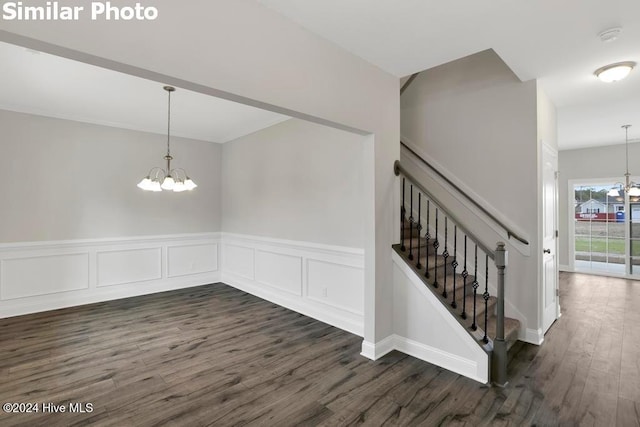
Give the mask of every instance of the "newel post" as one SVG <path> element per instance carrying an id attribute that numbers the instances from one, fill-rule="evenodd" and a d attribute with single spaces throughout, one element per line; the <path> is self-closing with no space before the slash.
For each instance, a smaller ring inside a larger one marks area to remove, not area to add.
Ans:
<path id="1" fill-rule="evenodd" d="M 507 386 L 507 344 L 505 340 L 504 313 L 505 270 L 508 263 L 508 253 L 503 242 L 498 242 L 495 254 L 495 263 L 497 270 L 497 308 L 496 337 L 493 344 L 492 366 L 493 378 L 493 383 L 498 386 L 503 387 Z"/>

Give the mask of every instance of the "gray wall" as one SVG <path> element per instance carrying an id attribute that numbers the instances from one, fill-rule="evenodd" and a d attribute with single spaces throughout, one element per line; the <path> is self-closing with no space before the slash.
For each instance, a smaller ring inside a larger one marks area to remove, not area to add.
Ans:
<path id="1" fill-rule="evenodd" d="M 184 167 L 200 187 L 191 192 L 176 193 L 170 192 L 154 193 L 144 192 L 135 186 L 152 166 L 162 166 L 166 140 L 165 136 L 0 110 L 0 127 L 2 131 L 0 165 L 2 212 L 2 226 L 0 230 L 0 242 L 37 241 L 136 236 L 220 231 L 220 169 L 221 147 L 216 144 L 179 138 L 172 138 L 172 153 L 175 159 L 173 166 Z"/>
<path id="2" fill-rule="evenodd" d="M 363 193 L 364 137 L 295 119 L 292 119 L 223 145 L 222 188 L 223 217 L 222 230 L 227 232 L 362 248 L 364 244 L 364 226 L 362 220 L 364 214 L 365 198 Z"/>
<path id="3" fill-rule="evenodd" d="M 539 316 L 537 308 L 539 279 L 538 237 L 540 206 L 539 200 L 538 161 L 540 150 L 538 139 L 538 97 L 536 81 L 521 82 L 493 51 L 487 50 L 423 72 L 415 80 L 401 98 L 401 137 L 437 163 L 446 175 L 475 197 L 489 210 L 529 239 L 531 245 L 519 252 L 505 236 L 483 222 L 472 209 L 454 197 L 442 186 L 415 167 L 414 171 L 462 220 L 472 228 L 487 245 L 494 246 L 498 240 L 507 241 L 510 262 L 507 274 L 507 298 L 526 318 L 528 328 L 538 329 Z M 409 155 L 404 153 L 402 160 L 411 167 Z"/>
<path id="4" fill-rule="evenodd" d="M 569 264 L 569 243 L 568 238 L 570 229 L 573 225 L 573 221 L 569 219 L 569 211 L 574 209 L 569 206 L 569 180 L 579 179 L 587 181 L 600 178 L 611 179 L 615 182 L 624 182 L 625 162 L 625 144 L 600 147 L 560 151 L 559 158 L 559 264 L 566 268 Z M 640 144 L 629 144 L 629 169 L 632 174 L 640 175 Z"/>

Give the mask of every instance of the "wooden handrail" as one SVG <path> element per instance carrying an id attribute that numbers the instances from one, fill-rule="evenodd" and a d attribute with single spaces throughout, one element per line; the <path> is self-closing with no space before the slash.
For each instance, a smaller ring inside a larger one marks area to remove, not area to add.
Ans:
<path id="1" fill-rule="evenodd" d="M 442 179 L 457 192 L 463 196 L 477 208 L 499 226 L 506 231 L 508 238 L 514 238 L 525 245 L 529 245 L 528 241 L 519 235 L 506 225 L 469 195 L 432 165 L 407 145 L 401 141 L 401 145 L 405 148 L 425 165 L 428 167 L 437 175 Z"/>
<path id="2" fill-rule="evenodd" d="M 442 203 L 428 190 L 421 184 L 416 179 L 410 172 L 403 168 L 399 160 L 396 160 L 394 164 L 394 171 L 397 176 L 401 174 L 411 182 L 424 194 L 436 203 L 440 208 L 453 222 L 457 224 L 461 231 L 471 238 L 477 244 L 479 248 L 487 254 L 491 259 L 495 258 L 494 250 L 483 244 L 481 240 L 475 236 L 463 222 L 445 208 L 444 208 Z"/>

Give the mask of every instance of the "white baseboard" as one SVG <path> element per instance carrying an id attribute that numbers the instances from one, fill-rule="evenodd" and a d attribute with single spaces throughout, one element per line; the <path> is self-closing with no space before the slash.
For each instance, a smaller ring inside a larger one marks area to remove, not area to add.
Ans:
<path id="1" fill-rule="evenodd" d="M 113 239 L 88 239 L 73 241 L 33 242 L 0 245 L 0 318 L 8 317 L 160 292 L 214 283 L 220 281 L 219 258 L 220 233 L 195 233 L 178 235 L 160 236 L 130 237 Z"/>
<path id="2" fill-rule="evenodd" d="M 364 250 L 303 242 L 224 233 L 222 237 L 222 282 L 259 297 L 360 336 L 364 334 Z"/>
<path id="3" fill-rule="evenodd" d="M 559 264 L 558 267 L 559 271 L 568 272 L 573 272 L 569 265 Z"/>
<path id="4" fill-rule="evenodd" d="M 458 356 L 410 339 L 396 335 L 394 338 L 394 345 L 395 349 L 412 356 L 457 373 L 482 383 L 486 383 L 488 378 L 482 378 L 478 376 L 479 368 L 477 361 L 470 359 L 462 358 Z"/>
<path id="5" fill-rule="evenodd" d="M 11 305 L 6 306 L 0 303 L 0 318 L 4 318 L 24 315 L 72 307 L 102 302 L 151 294 L 199 286 L 220 282 L 220 273 L 213 274 L 178 282 L 172 282 L 154 283 L 134 288 L 125 288 L 114 290 L 100 291 L 80 294 L 71 292 L 63 294 L 56 294 L 52 296 L 46 301 L 21 301 L 13 300 Z"/>
<path id="6" fill-rule="evenodd" d="M 525 334 L 525 336 L 523 340 L 524 341 L 528 343 L 536 345 L 540 345 L 543 343 L 544 339 L 544 332 L 540 329 L 531 329 L 527 328 Z"/>
<path id="7" fill-rule="evenodd" d="M 479 367 L 477 362 L 471 359 L 466 359 L 419 342 L 394 334 L 374 344 L 363 340 L 361 355 L 372 360 L 377 360 L 392 351 L 396 350 L 422 360 L 444 368 L 482 383 L 486 383 L 487 379 L 478 376 L 478 372 L 482 371 Z"/>
<path id="8" fill-rule="evenodd" d="M 363 341 L 361 355 L 371 360 L 377 360 L 395 349 L 395 335 L 391 335 L 380 341 L 376 343 L 372 343 L 367 341 Z"/>

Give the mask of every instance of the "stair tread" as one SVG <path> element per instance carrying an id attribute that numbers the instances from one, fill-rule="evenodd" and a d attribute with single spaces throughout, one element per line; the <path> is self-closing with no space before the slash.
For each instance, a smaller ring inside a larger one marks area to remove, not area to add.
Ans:
<path id="1" fill-rule="evenodd" d="M 460 272 L 459 272 L 454 275 L 450 266 L 448 266 L 446 275 L 447 279 L 447 288 L 448 292 L 453 292 L 453 288 L 455 287 L 457 293 L 463 294 L 464 282 L 464 278 Z M 430 269 L 430 275 L 428 279 L 430 283 L 433 283 L 434 279 L 436 279 L 440 287 L 444 286 L 444 280 L 445 276 L 444 272 L 444 268 L 438 268 L 437 271 L 434 269 Z M 472 285 L 474 280 L 474 276 L 468 276 L 466 281 L 467 291 L 468 295 L 473 293 L 473 289 Z M 479 296 L 485 291 L 479 287 L 477 292 Z"/>
<path id="2" fill-rule="evenodd" d="M 505 341 L 512 341 L 517 340 L 520 327 L 520 321 L 516 319 L 505 317 L 504 320 L 505 337 Z M 494 316 L 490 316 L 487 323 L 487 328 L 486 332 L 488 337 L 494 340 L 496 336 L 497 318 Z"/>
<path id="3" fill-rule="evenodd" d="M 404 240 L 404 244 L 407 249 L 412 246 L 415 250 L 418 246 L 418 244 L 421 248 L 429 246 L 430 249 L 433 250 L 433 248 L 430 241 L 429 245 L 427 245 L 426 239 L 423 237 L 416 237 L 418 236 L 410 238 L 405 238 Z"/>
<path id="4" fill-rule="evenodd" d="M 484 313 L 485 307 L 484 300 L 483 296 L 478 294 L 475 298 L 476 300 L 476 311 L 477 315 Z M 467 295 L 465 299 L 466 301 L 466 311 L 469 315 L 473 313 L 473 305 L 474 295 Z M 493 308 L 497 302 L 497 298 L 494 296 L 490 296 L 487 302 L 487 307 L 491 313 Z M 457 296 L 456 302 L 458 308 L 462 309 L 462 304 L 463 298 Z"/>

